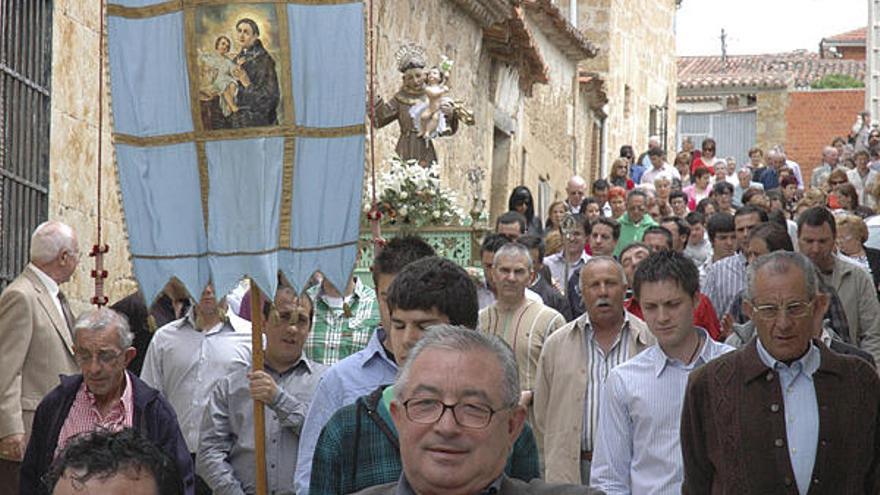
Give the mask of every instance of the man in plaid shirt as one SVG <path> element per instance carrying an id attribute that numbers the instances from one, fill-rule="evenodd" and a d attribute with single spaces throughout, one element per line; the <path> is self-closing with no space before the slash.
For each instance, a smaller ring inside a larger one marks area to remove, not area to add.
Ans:
<path id="1" fill-rule="evenodd" d="M 304 348 L 305 354 L 312 360 L 329 366 L 365 348 L 375 328 L 379 323 L 380 316 L 375 291 L 355 276 L 350 281 L 343 296 L 325 277 L 320 284 L 308 290 L 308 295 L 315 303 L 315 312 L 312 329 Z"/>

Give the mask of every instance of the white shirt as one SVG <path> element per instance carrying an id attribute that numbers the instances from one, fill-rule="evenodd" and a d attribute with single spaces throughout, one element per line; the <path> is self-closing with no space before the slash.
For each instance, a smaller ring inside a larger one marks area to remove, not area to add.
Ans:
<path id="1" fill-rule="evenodd" d="M 601 404 L 591 474 L 590 485 L 610 495 L 625 494 L 651 495 L 658 494 L 680 494 L 683 477 L 683 464 L 679 435 L 682 406 L 690 372 L 721 355 L 734 349 L 727 345 L 713 341 L 704 330 L 698 329 L 704 342 L 697 358 L 687 365 L 676 359 L 669 358 L 657 344 L 611 370 L 607 379 Z"/>
<path id="2" fill-rule="evenodd" d="M 46 289 L 48 293 L 52 296 L 53 303 L 57 310 L 59 315 L 61 315 L 61 321 L 66 321 L 65 315 L 58 297 L 60 289 L 57 283 L 48 275 L 32 263 L 31 262 L 28 266 L 32 269 Z M 68 329 L 72 332 L 73 328 Z M 71 326 L 74 322 L 70 322 Z"/>
<path id="3" fill-rule="evenodd" d="M 675 179 L 681 180 L 680 174 L 676 168 L 666 163 L 664 163 L 660 169 L 657 169 L 652 166 L 644 171 L 641 177 L 640 182 L 641 185 L 648 184 L 653 185 L 656 178 L 666 175 L 670 180 Z"/>
<path id="4" fill-rule="evenodd" d="M 574 274 L 576 270 L 588 261 L 591 257 L 582 251 L 580 257 L 576 262 L 569 264 L 565 259 L 563 251 L 544 258 L 543 263 L 549 268 L 553 280 L 551 282 L 557 283 L 563 295 L 567 286 L 568 279 Z M 568 266 L 568 270 L 566 275 L 566 266 Z"/>
<path id="5" fill-rule="evenodd" d="M 163 394 L 175 410 L 181 429 L 190 452 L 195 453 L 198 449 L 199 427 L 204 409 L 218 380 L 229 375 L 241 366 L 248 366 L 251 361 L 251 331 L 237 331 L 228 321 L 202 333 L 195 329 L 193 314 L 191 310 L 186 317 L 171 322 L 156 331 L 147 351 L 141 375 L 142 380 Z"/>

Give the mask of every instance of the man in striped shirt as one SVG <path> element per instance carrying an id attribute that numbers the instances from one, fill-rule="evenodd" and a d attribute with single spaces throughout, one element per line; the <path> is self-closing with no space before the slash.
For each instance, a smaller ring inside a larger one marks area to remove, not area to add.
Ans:
<path id="1" fill-rule="evenodd" d="M 638 265 L 633 282 L 634 294 L 641 304 L 647 325 L 658 343 L 609 372 L 601 404 L 590 483 L 610 495 L 638 494 L 653 495 L 680 493 L 683 476 L 683 466 L 679 437 L 679 427 L 685 391 L 690 372 L 733 348 L 712 340 L 705 329 L 694 326 L 693 314 L 700 300 L 697 269 L 693 262 L 677 252 L 666 250 L 651 255 Z"/>
<path id="2" fill-rule="evenodd" d="M 538 438 L 538 445 L 544 456 L 545 480 L 552 482 L 585 483 L 589 481 L 601 391 L 610 370 L 652 345 L 654 341 L 643 321 L 625 311 L 623 303 L 626 286 L 623 268 L 612 257 L 598 256 L 587 261 L 581 270 L 580 281 L 586 311 L 583 315 L 554 332 L 545 342 L 539 362 L 534 387 L 534 425 Z"/>
<path id="3" fill-rule="evenodd" d="M 527 407 L 531 404 L 533 383 L 538 362 L 545 339 L 554 331 L 567 323 L 559 312 L 539 302 L 526 298 L 525 291 L 533 276 L 532 262 L 528 248 L 517 243 L 507 243 L 495 253 L 492 271 L 496 289 L 496 302 L 480 311 L 479 316 L 479 329 L 485 333 L 498 336 L 512 347 L 517 363 L 522 388 L 520 404 Z"/>

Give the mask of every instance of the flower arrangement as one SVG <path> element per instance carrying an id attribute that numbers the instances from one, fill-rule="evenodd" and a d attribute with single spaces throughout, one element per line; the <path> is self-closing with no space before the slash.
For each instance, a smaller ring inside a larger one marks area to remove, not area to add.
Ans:
<path id="1" fill-rule="evenodd" d="M 382 174 L 377 182 L 377 199 L 381 224 L 417 228 L 428 225 L 441 226 L 461 224 L 465 218 L 463 211 L 457 206 L 457 193 L 440 185 L 439 167 L 435 161 L 427 167 L 420 166 L 416 160 L 404 161 L 396 156 L 391 158 L 389 171 Z M 367 193 L 363 201 L 365 213 L 369 213 L 371 206 L 371 199 Z"/>

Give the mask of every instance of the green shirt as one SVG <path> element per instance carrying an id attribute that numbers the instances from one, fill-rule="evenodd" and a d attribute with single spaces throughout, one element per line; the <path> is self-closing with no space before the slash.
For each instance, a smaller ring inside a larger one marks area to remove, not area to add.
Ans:
<path id="1" fill-rule="evenodd" d="M 314 315 L 312 327 L 304 345 L 305 354 L 312 360 L 318 363 L 331 365 L 366 347 L 374 329 L 379 325 L 380 317 L 378 304 L 374 290 L 356 278 L 354 288 L 350 298 L 340 307 L 330 307 L 320 285 L 311 288 L 307 292 L 314 303 Z"/>
<path id="2" fill-rule="evenodd" d="M 636 224 L 631 221 L 627 212 L 620 218 L 619 222 L 621 227 L 620 236 L 613 254 L 617 258 L 625 247 L 635 242 L 641 242 L 643 234 L 649 227 L 658 225 L 649 214 L 645 213 L 640 221 Z"/>

